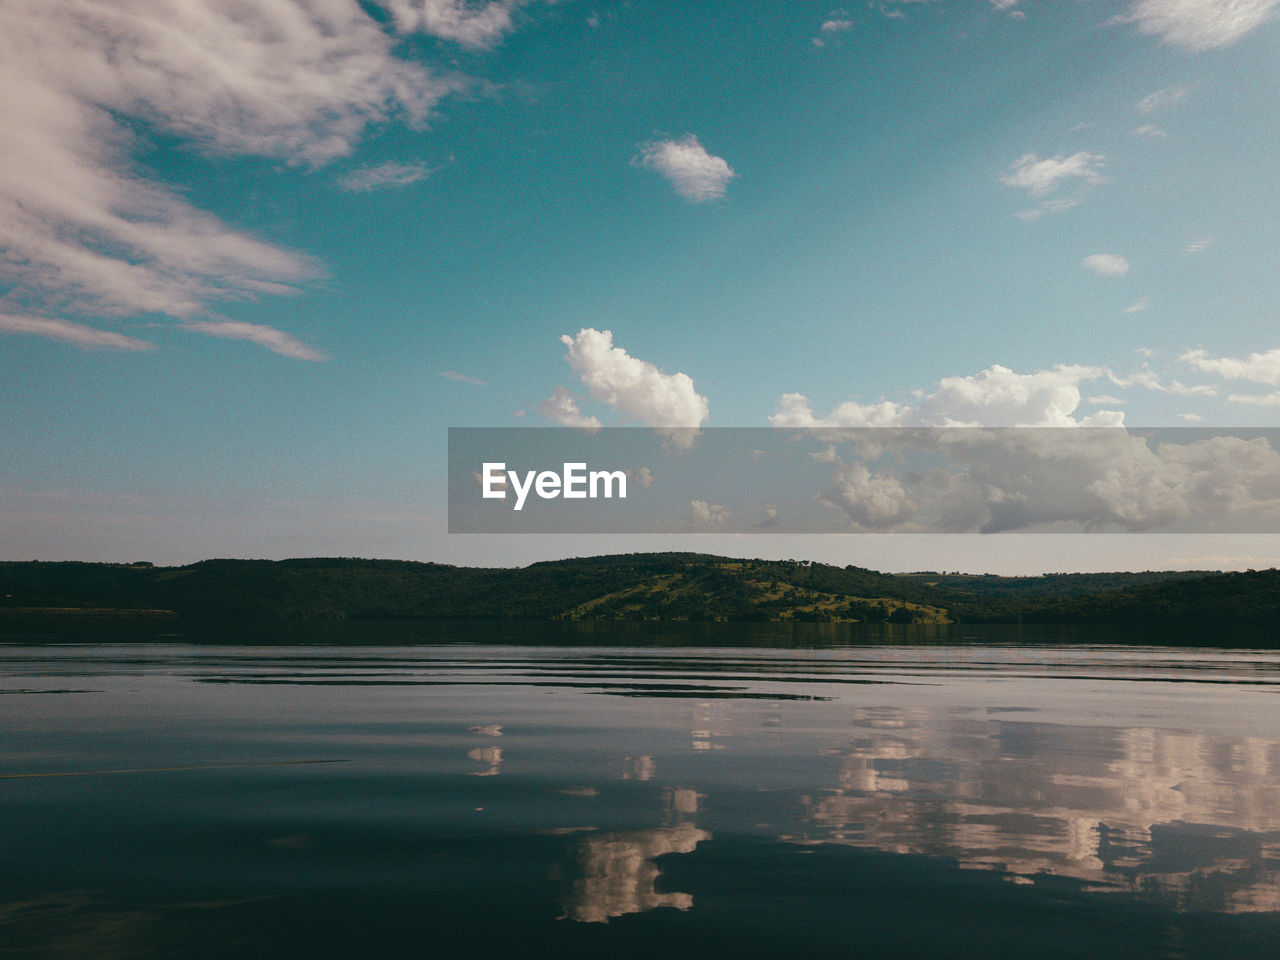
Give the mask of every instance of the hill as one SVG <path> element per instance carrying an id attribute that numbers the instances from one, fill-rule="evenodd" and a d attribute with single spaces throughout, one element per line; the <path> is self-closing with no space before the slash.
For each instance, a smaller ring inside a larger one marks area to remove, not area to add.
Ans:
<path id="1" fill-rule="evenodd" d="M 647 553 L 541 562 L 521 568 L 472 568 L 433 563 L 361 559 L 209 560 L 181 567 L 71 562 L 0 562 L 0 616 L 52 616 L 66 613 L 265 619 L 424 618 L 566 620 L 672 620 L 968 622 L 1129 622 L 1167 619 L 1267 623 L 1280 612 L 1280 573 L 1273 570 L 1234 574 L 1159 572 L 997 577 L 928 572 L 900 575 L 793 560 L 734 559 L 693 553 Z"/>

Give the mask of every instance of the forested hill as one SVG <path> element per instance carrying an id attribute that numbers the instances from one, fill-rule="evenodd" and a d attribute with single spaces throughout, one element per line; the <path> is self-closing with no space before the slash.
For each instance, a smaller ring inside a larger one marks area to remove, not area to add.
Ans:
<path id="1" fill-rule="evenodd" d="M 1273 570 L 1233 574 L 1166 572 L 1053 575 L 1014 578 L 927 572 L 899 575 L 799 561 L 744 560 L 689 553 L 650 553 L 542 562 L 522 568 L 471 568 L 432 563 L 358 559 L 210 560 L 179 567 L 158 567 L 143 563 L 0 562 L 0 615 L 23 616 L 139 614 L 193 618 L 337 619 L 344 618 L 441 618 L 571 620 L 941 621 L 1126 622 L 1167 619 L 1267 623 L 1280 613 L 1280 572 Z"/>

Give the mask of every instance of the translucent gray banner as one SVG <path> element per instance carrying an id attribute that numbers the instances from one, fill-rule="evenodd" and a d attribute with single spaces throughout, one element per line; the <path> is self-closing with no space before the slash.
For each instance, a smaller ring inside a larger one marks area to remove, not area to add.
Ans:
<path id="1" fill-rule="evenodd" d="M 1280 532 L 1280 429 L 1152 428 L 1067 428 L 823 429 L 741 428 L 680 429 L 452 428 L 449 432 L 449 530 L 454 533 L 961 533 Z"/>

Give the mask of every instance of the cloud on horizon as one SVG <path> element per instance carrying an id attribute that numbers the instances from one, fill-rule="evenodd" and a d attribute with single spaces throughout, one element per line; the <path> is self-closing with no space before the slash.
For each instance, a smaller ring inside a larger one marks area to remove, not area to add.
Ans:
<path id="1" fill-rule="evenodd" d="M 875 404 L 842 403 L 824 418 L 815 415 L 807 397 L 799 393 L 783 394 L 770 423 L 776 427 L 1035 427 L 1120 426 L 1123 422 L 1123 412 L 1102 410 L 1077 420 L 1073 415 L 1082 402 L 1079 384 L 1106 376 L 1104 368 L 1066 365 L 1022 375 L 1000 365 L 993 365 L 975 376 L 942 378 L 934 391 L 923 395 L 915 404 L 883 400 Z"/>

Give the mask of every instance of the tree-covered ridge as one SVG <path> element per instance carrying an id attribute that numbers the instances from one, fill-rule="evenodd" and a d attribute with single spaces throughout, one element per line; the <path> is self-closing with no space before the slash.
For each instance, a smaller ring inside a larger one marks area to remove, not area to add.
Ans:
<path id="1" fill-rule="evenodd" d="M 69 562 L 0 562 L 0 611 L 11 615 L 77 611 L 168 611 L 181 617 L 297 619 L 424 618 L 566 620 L 685 620 L 963 622 L 1129 622 L 1167 619 L 1265 623 L 1280 613 L 1280 572 L 1273 570 L 1232 574 L 1174 572 L 1057 574 L 1035 577 L 999 577 L 927 572 L 900 575 L 793 560 L 752 560 L 673 552 L 620 555 L 541 562 L 522 568 L 472 568 L 433 563 L 363 559 L 209 560 L 181 567 Z"/>

